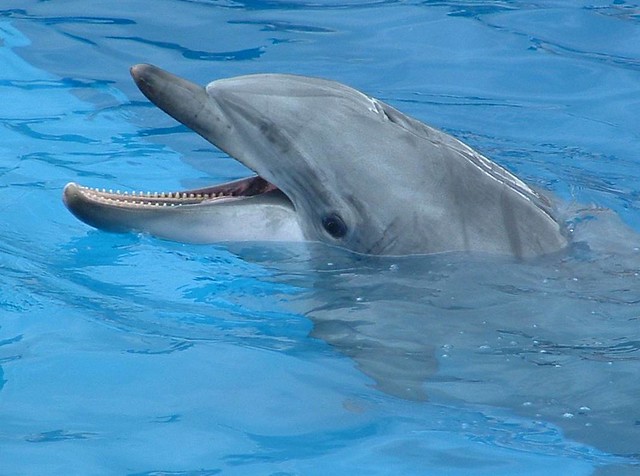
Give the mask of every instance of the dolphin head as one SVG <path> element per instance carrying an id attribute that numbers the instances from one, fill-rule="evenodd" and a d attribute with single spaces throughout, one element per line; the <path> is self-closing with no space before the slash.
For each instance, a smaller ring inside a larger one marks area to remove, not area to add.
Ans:
<path id="1" fill-rule="evenodd" d="M 564 246 L 559 227 L 538 195 L 514 176 L 455 139 L 404 115 L 382 102 L 337 82 L 315 78 L 278 74 L 258 74 L 214 81 L 203 88 L 151 65 L 142 64 L 132 67 L 131 73 L 140 90 L 156 105 L 257 174 L 242 184 L 258 181 L 262 191 L 278 196 L 279 206 L 288 210 L 287 222 L 303 240 L 323 242 L 365 254 L 404 254 L 462 250 L 504 251 L 519 255 L 537 254 Z M 227 207 L 236 207 L 244 194 L 226 193 L 223 185 L 218 190 L 228 197 Z M 215 222 L 220 204 L 210 200 L 208 214 L 215 229 L 222 225 Z M 72 208 L 76 216 L 102 229 L 100 219 L 89 220 Z M 113 229 L 127 229 L 112 216 Z M 251 198 L 261 205 L 263 193 L 256 193 Z M 535 240 L 524 239 L 531 229 Z M 164 236 L 175 239 L 164 226 Z M 523 225 L 523 220 L 533 219 L 531 225 Z M 138 226 L 141 231 L 155 231 Z M 530 211 L 523 218 L 522 210 Z"/>
<path id="2" fill-rule="evenodd" d="M 287 196 L 295 209 L 304 239 L 329 243 L 363 253 L 377 253 L 385 249 L 385 231 L 391 236 L 398 234 L 388 228 L 396 216 L 403 216 L 393 207 L 401 207 L 394 195 L 402 194 L 388 177 L 408 172 L 394 169 L 393 160 L 378 160 L 386 154 L 379 133 L 379 125 L 387 119 L 377 102 L 356 90 L 332 81 L 292 75 L 258 74 L 214 81 L 204 88 L 191 84 L 151 65 L 137 65 L 132 68 L 132 75 L 144 94 L 167 113 L 197 132 L 210 142 L 251 169 Z"/>

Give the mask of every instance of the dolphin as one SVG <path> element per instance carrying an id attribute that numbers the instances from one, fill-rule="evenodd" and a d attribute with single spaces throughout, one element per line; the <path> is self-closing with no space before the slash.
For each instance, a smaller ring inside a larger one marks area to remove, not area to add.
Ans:
<path id="1" fill-rule="evenodd" d="M 73 214 L 91 226 L 113 232 L 137 231 L 172 240 L 201 243 L 231 241 L 317 241 L 367 255 L 396 255 L 429 254 L 454 251 L 473 251 L 509 255 L 520 258 L 552 253 L 565 247 L 568 241 L 563 223 L 556 216 L 551 202 L 514 175 L 455 138 L 407 116 L 387 104 L 340 83 L 329 80 L 285 74 L 258 74 L 218 80 L 202 87 L 147 63 L 131 67 L 131 74 L 142 93 L 157 106 L 253 171 L 257 175 L 212 187 L 168 193 L 129 194 L 88 188 L 70 182 L 64 189 L 63 200 Z"/>

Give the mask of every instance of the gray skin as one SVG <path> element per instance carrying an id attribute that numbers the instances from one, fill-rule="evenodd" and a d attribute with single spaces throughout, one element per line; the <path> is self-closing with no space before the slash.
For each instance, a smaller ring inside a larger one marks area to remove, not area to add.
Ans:
<path id="1" fill-rule="evenodd" d="M 195 193 L 188 205 L 160 206 L 153 196 L 144 198 L 146 205 L 135 204 L 123 195 L 105 195 L 69 183 L 64 192 L 65 203 L 77 217 L 95 227 L 112 231 L 141 231 L 172 240 L 196 242 L 247 240 L 298 240 L 319 241 L 363 254 L 384 255 L 426 254 L 453 251 L 476 251 L 527 257 L 554 252 L 568 245 L 562 225 L 554 218 L 550 202 L 513 175 L 453 137 L 406 116 L 390 106 L 345 85 L 327 80 L 292 75 L 270 74 L 251 75 L 215 81 L 203 88 L 149 64 L 132 66 L 131 73 L 140 90 L 160 108 L 259 175 L 239 182 L 250 190 L 254 179 L 275 199 L 267 201 L 259 192 L 246 199 L 243 193 L 230 192 L 227 183 L 213 188 L 227 198 L 202 200 Z"/>

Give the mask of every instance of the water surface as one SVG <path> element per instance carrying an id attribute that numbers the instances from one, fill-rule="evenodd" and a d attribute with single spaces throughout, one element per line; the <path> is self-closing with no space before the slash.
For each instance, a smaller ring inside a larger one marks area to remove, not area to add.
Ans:
<path id="1" fill-rule="evenodd" d="M 0 155 L 0 447 L 3 473 L 118 474 L 616 474 L 639 474 L 640 396 L 639 160 L 640 6 L 623 2 L 508 2 L 258 1 L 236 2 L 163 0 L 155 2 L 27 2 L 0 8 Z M 104 234 L 77 222 L 62 206 L 60 192 L 67 181 L 108 188 L 147 190 L 193 187 L 242 176 L 248 171 L 149 105 L 127 75 L 130 64 L 149 61 L 197 82 L 256 72 L 283 72 L 322 76 L 345 82 L 453 134 L 559 199 L 575 222 L 576 244 L 565 253 L 526 264 L 469 255 L 370 261 L 322 248 L 291 246 L 198 246 L 170 243 L 144 236 Z M 612 211 L 575 211 L 593 205 Z"/>

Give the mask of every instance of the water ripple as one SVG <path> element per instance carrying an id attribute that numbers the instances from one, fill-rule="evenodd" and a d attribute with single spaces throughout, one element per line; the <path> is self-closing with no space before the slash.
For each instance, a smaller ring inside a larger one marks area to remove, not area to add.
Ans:
<path id="1" fill-rule="evenodd" d="M 289 22 L 277 21 L 264 21 L 232 20 L 227 23 L 232 24 L 255 25 L 262 26 L 261 30 L 271 32 L 286 32 L 309 33 L 335 33 L 336 30 L 328 28 L 307 25 L 297 24 Z"/>
<path id="2" fill-rule="evenodd" d="M 108 25 L 112 24 L 121 25 L 132 25 L 136 23 L 135 20 L 112 17 L 69 16 L 55 17 L 32 15 L 23 9 L 10 9 L 6 10 L 0 11 L 0 17 L 15 19 L 27 19 L 34 22 L 38 22 L 47 25 L 70 24 L 75 24 Z"/>
<path id="3" fill-rule="evenodd" d="M 45 443 L 70 440 L 84 440 L 94 438 L 99 435 L 95 433 L 89 432 L 76 432 L 61 429 L 55 430 L 31 435 L 25 438 L 26 441 L 34 443 Z"/>
<path id="4" fill-rule="evenodd" d="M 298 0 L 230 0 L 223 2 L 216 0 L 180 0 L 181 2 L 202 5 L 213 5 L 233 9 L 260 10 L 286 9 L 291 10 L 303 10 L 352 9 L 379 6 L 383 5 L 400 3 L 400 0 Z"/>
<path id="5" fill-rule="evenodd" d="M 198 50 L 193 50 L 180 45 L 176 43 L 153 40 L 132 36 L 107 36 L 110 39 L 129 41 L 154 46 L 161 49 L 166 49 L 179 52 L 185 58 L 190 59 L 208 61 L 240 61 L 257 59 L 264 54 L 266 48 L 262 47 L 252 48 L 234 51 L 220 52 L 210 52 Z"/>
<path id="6" fill-rule="evenodd" d="M 213 476 L 222 473 L 222 469 L 198 469 L 196 470 L 173 471 L 169 470 L 153 470 L 142 472 L 133 473 L 129 473 L 128 476 Z"/>

